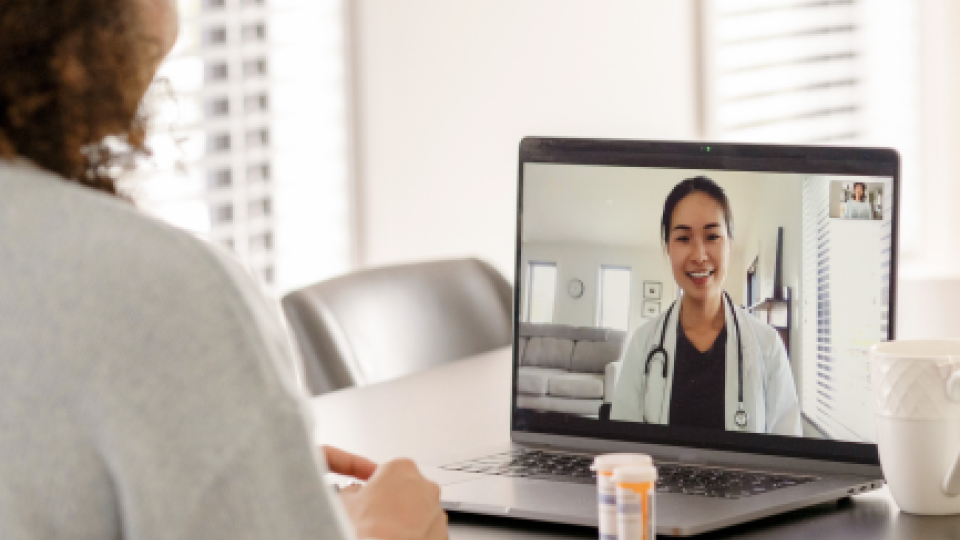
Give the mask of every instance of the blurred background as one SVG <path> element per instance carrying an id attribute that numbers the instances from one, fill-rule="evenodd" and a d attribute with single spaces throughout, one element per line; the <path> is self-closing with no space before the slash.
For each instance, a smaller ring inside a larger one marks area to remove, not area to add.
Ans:
<path id="1" fill-rule="evenodd" d="M 179 0 L 182 30 L 178 44 L 162 68 L 147 102 L 155 117 L 151 140 L 156 156 L 129 179 L 129 188 L 147 211 L 230 249 L 277 295 L 356 269 L 408 261 L 471 256 L 487 260 L 511 281 L 513 272 L 518 141 L 527 135 L 889 146 L 902 154 L 900 336 L 944 335 L 960 310 L 960 284 L 950 286 L 960 274 L 960 219 L 955 204 L 960 198 L 960 3 L 953 0 L 318 0 Z"/>

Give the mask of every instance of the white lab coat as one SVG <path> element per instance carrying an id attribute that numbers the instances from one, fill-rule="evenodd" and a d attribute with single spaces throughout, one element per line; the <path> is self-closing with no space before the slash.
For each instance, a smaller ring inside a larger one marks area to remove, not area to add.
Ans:
<path id="1" fill-rule="evenodd" d="M 748 415 L 747 427 L 742 430 L 733 422 L 738 403 L 738 344 L 730 305 L 724 300 L 727 334 L 725 355 L 726 361 L 725 402 L 724 420 L 726 430 L 798 436 L 802 435 L 799 404 L 790 364 L 782 341 L 775 330 L 741 308 L 736 307 L 743 344 L 743 359 L 744 407 Z M 668 352 L 670 363 L 666 380 L 662 377 L 662 354 L 657 354 L 651 364 L 647 395 L 643 397 L 645 362 L 649 353 L 658 345 L 665 314 L 633 331 L 621 358 L 621 367 L 615 388 L 610 418 L 616 420 L 665 424 L 669 423 L 679 311 L 679 305 L 671 311 L 663 346 Z"/>

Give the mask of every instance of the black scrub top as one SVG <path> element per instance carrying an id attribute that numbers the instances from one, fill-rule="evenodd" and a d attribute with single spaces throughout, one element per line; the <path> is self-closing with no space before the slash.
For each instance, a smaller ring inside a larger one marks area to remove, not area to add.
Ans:
<path id="1" fill-rule="evenodd" d="M 682 325 L 678 324 L 677 343 L 673 368 L 674 372 L 669 417 L 669 425 L 719 429 L 724 429 L 726 365 L 725 356 L 727 334 L 725 326 L 721 331 L 712 346 L 705 352 L 699 351 L 689 340 L 682 329 Z"/>

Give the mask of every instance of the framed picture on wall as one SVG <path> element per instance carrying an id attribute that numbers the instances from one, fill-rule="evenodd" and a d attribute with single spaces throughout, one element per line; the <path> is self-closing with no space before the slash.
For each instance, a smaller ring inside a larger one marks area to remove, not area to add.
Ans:
<path id="1" fill-rule="evenodd" d="M 646 300 L 660 300 L 662 292 L 662 283 L 655 281 L 643 281 L 643 298 Z"/>
<path id="2" fill-rule="evenodd" d="M 644 317 L 651 318 L 659 316 L 661 312 L 660 302 L 656 301 L 648 301 L 644 300 L 642 310 Z"/>

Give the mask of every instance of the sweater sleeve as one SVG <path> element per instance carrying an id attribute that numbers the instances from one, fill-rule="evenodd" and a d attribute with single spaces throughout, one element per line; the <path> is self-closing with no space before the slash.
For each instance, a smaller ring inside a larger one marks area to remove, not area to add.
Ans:
<path id="1" fill-rule="evenodd" d="M 191 501 L 181 501 L 192 509 L 180 524 L 172 524 L 171 540 L 185 540 L 201 538 L 208 540 L 261 540 L 271 538 L 314 540 L 348 540 L 354 537 L 345 514 L 332 489 L 320 481 L 323 466 L 317 462 L 317 454 L 306 451 L 311 445 L 298 410 L 279 406 L 265 411 L 239 443 L 229 451 L 221 466 L 206 477 L 206 481 L 196 487 Z M 178 493 L 170 493 L 170 500 L 177 500 Z"/>
<path id="2" fill-rule="evenodd" d="M 127 538 L 234 540 L 277 538 L 290 539 L 353 540 L 354 533 L 338 496 L 322 482 L 326 469 L 310 433 L 314 425 L 303 393 L 295 378 L 296 353 L 279 313 L 235 260 L 203 245 L 177 250 L 189 279 L 176 279 L 176 286 L 164 285 L 165 295 L 154 304 L 157 312 L 170 314 L 162 318 L 151 317 L 152 344 L 142 350 L 151 358 L 138 361 L 138 369 L 123 369 L 124 377 L 138 376 L 145 386 L 123 385 L 122 400 L 107 412 L 102 447 L 118 489 Z"/>

